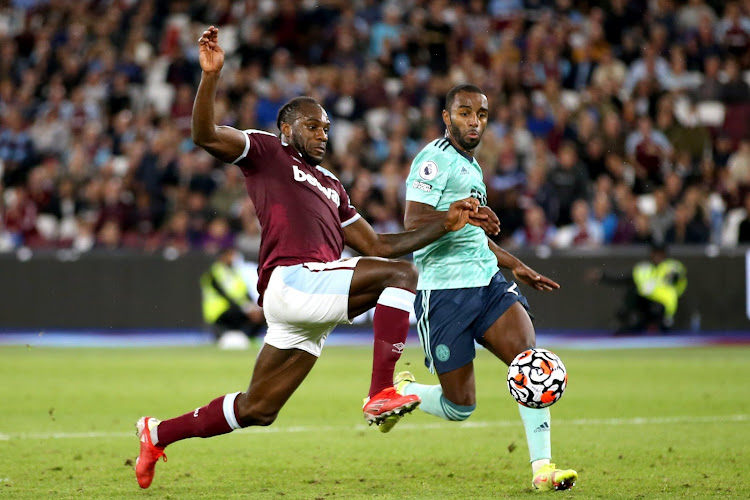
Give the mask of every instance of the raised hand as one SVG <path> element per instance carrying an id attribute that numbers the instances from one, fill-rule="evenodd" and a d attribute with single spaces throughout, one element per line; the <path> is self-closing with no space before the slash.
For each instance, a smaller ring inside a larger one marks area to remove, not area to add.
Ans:
<path id="1" fill-rule="evenodd" d="M 205 73 L 215 73 L 220 71 L 223 66 L 224 60 L 224 52 L 218 43 L 218 28 L 211 26 L 204 32 L 199 39 L 199 60 L 201 68 Z"/>
<path id="2" fill-rule="evenodd" d="M 444 227 L 449 231 L 456 231 L 461 229 L 468 223 L 472 221 L 478 222 L 487 219 L 489 215 L 478 213 L 479 203 L 477 199 L 469 197 L 452 203 L 446 213 L 444 221 Z"/>
<path id="3" fill-rule="evenodd" d="M 500 230 L 500 223 L 499 219 L 492 209 L 486 206 L 480 206 L 476 212 L 471 213 L 468 223 L 482 228 L 488 236 L 493 236 L 499 234 Z M 486 215 L 486 217 L 482 216 Z"/>

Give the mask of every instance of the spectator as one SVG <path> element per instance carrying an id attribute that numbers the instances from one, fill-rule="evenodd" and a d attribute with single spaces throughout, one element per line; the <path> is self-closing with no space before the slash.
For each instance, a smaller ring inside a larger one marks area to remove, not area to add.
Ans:
<path id="1" fill-rule="evenodd" d="M 187 7 L 188 24 L 151 2 L 125 2 L 121 9 L 107 10 L 102 2 L 82 1 L 13 6 L 25 23 L 9 23 L 0 50 L 0 162 L 9 206 L 2 209 L 4 220 L 20 186 L 36 212 L 35 232 L 15 238 L 43 247 L 91 248 L 114 207 L 105 195 L 113 178 L 120 178 L 119 196 L 129 215 L 118 219 L 121 248 L 155 251 L 173 244 L 176 252 L 200 248 L 214 217 L 224 217 L 237 244 L 252 252 L 259 231 L 253 209 L 233 196 L 244 180 L 233 167 L 201 160 L 187 137 L 197 73 L 191 26 L 219 22 L 237 27 L 238 41 L 216 97 L 216 122 L 277 133 L 274 119 L 282 96 L 308 94 L 324 102 L 332 114 L 331 151 L 326 166 L 356 191 L 357 207 L 374 222 L 387 226 L 402 219 L 402 169 L 418 147 L 442 135 L 441 99 L 453 79 L 476 83 L 487 91 L 494 119 L 478 156 L 492 167 L 498 206 L 509 203 L 511 224 L 521 224 L 521 210 L 538 203 L 553 227 L 568 224 L 573 199 L 592 200 L 594 212 L 601 203 L 587 192 L 592 181 L 606 178 L 638 195 L 662 192 L 667 207 L 649 220 L 655 238 L 663 238 L 672 223 L 670 208 L 685 203 L 698 212 L 705 201 L 687 203 L 692 184 L 700 187 L 701 198 L 721 196 L 728 209 L 740 207 L 750 184 L 744 168 L 750 89 L 741 75 L 750 67 L 748 2 L 722 3 L 719 20 L 706 0 L 652 2 L 615 0 L 584 8 L 572 2 L 445 2 L 333 4 L 299 10 L 294 2 L 225 2 Z M 701 124 L 704 101 L 726 102 L 725 122 L 715 130 Z M 634 243 L 648 238 L 643 213 L 633 217 Z M 176 228 L 187 210 L 192 242 L 185 243 Z M 721 225 L 723 212 L 712 210 L 710 229 Z M 646 116 L 655 121 L 646 137 L 641 130 Z M 697 106 L 686 106 L 674 94 L 687 95 Z M 2 246 L 8 248 L 9 234 L 5 227 Z M 572 140 L 575 155 L 566 149 Z"/>
<path id="2" fill-rule="evenodd" d="M 568 73 L 558 76 L 558 78 L 562 77 L 563 85 L 566 88 L 578 91 L 582 91 L 588 87 L 597 68 L 597 63 L 592 59 L 591 50 L 591 45 L 587 42 L 583 42 L 574 55 L 575 62 Z"/>
<path id="3" fill-rule="evenodd" d="M 635 166 L 636 180 L 637 178 L 636 189 L 640 193 L 653 191 L 654 187 L 663 184 L 663 174 L 662 170 L 666 162 L 673 153 L 673 148 L 664 134 L 657 130 L 653 130 L 651 119 L 645 115 L 639 119 L 637 131 L 632 132 L 627 139 L 625 148 L 631 163 Z"/>
<path id="4" fill-rule="evenodd" d="M 428 55 L 428 66 L 434 75 L 445 75 L 448 71 L 448 65 L 453 59 L 451 38 L 452 28 L 445 20 L 446 0 L 434 0 L 428 3 L 428 15 L 424 26 L 423 39 L 423 43 Z"/>
<path id="5" fill-rule="evenodd" d="M 267 94 L 261 97 L 258 101 L 256 109 L 256 121 L 261 128 L 268 129 L 275 126 L 277 115 L 279 110 L 286 100 L 286 99 L 278 85 L 273 84 L 270 87 Z"/>
<path id="6" fill-rule="evenodd" d="M 745 217 L 742 220 L 739 225 L 738 232 L 738 238 L 737 243 L 743 245 L 750 244 L 750 193 L 745 195 L 744 202 Z"/>
<path id="7" fill-rule="evenodd" d="M 653 213 L 650 218 L 649 224 L 653 240 L 657 243 L 663 244 L 666 239 L 666 234 L 674 222 L 674 212 L 668 201 L 667 194 L 663 188 L 659 188 L 653 192 L 653 196 L 655 208 Z"/>
<path id="8" fill-rule="evenodd" d="M 704 220 L 700 217 L 697 207 L 690 206 L 684 202 L 676 205 L 673 225 L 669 229 L 665 235 L 666 243 L 671 244 L 706 244 L 709 240 L 710 231 L 708 226 Z"/>
<path id="9" fill-rule="evenodd" d="M 200 247 L 204 252 L 213 254 L 218 252 L 222 249 L 234 246 L 234 240 L 229 223 L 224 217 L 215 217 L 208 222 L 204 237 L 200 243 Z"/>
<path id="10" fill-rule="evenodd" d="M 631 241 L 632 244 L 639 245 L 650 245 L 654 243 L 653 235 L 650 227 L 649 218 L 646 214 L 639 212 L 636 216 L 634 223 L 635 231 L 634 235 Z"/>
<path id="11" fill-rule="evenodd" d="M 693 109 L 690 114 L 685 117 L 687 123 L 684 125 L 674 118 L 673 101 L 671 97 L 661 99 L 657 114 L 656 123 L 657 129 L 662 132 L 669 143 L 675 151 L 687 153 L 691 163 L 697 163 L 699 159 L 709 151 L 711 146 L 711 135 L 707 128 L 698 124 Z"/>
<path id="12" fill-rule="evenodd" d="M 29 135 L 32 141 L 32 149 L 42 156 L 54 156 L 61 158 L 66 153 L 70 146 L 71 135 L 65 121 L 60 114 L 59 106 L 51 107 L 45 112 L 39 114 L 36 120 L 29 130 Z"/>
<path id="13" fill-rule="evenodd" d="M 722 87 L 721 94 L 721 100 L 726 104 L 730 106 L 750 103 L 750 87 L 747 82 L 743 79 L 737 60 L 731 58 L 726 61 L 725 68 L 726 80 Z"/>
<path id="14" fill-rule="evenodd" d="M 644 80 L 653 79 L 663 86 L 663 83 L 670 73 L 668 62 L 660 56 L 652 45 L 646 43 L 642 50 L 642 57 L 632 63 L 625 78 L 624 89 L 627 94 L 632 94 L 638 83 Z"/>
<path id="15" fill-rule="evenodd" d="M 27 125 L 20 110 L 16 108 L 10 108 L 4 114 L 4 119 L 0 128 L 0 159 L 3 163 L 2 183 L 6 186 L 10 187 L 23 184 L 35 158 L 32 138 L 27 129 Z"/>
<path id="16" fill-rule="evenodd" d="M 538 205 L 544 212 L 546 220 L 550 223 L 558 219 L 560 209 L 558 196 L 553 185 L 547 181 L 547 166 L 536 164 L 529 172 L 527 176 L 526 183 L 522 191 L 520 203 L 521 207 L 528 207 L 534 205 Z"/>
<path id="17" fill-rule="evenodd" d="M 666 90 L 675 93 L 686 93 L 698 87 L 702 81 L 702 77 L 698 74 L 688 72 L 686 58 L 683 49 L 679 46 L 672 46 L 670 49 L 670 62 L 669 71 L 662 81 L 663 87 Z"/>
<path id="18" fill-rule="evenodd" d="M 560 228 L 557 233 L 553 241 L 553 245 L 558 248 L 595 248 L 601 246 L 604 241 L 604 237 L 602 228 L 600 224 L 589 216 L 589 207 L 587 202 L 582 199 L 577 199 L 573 204 L 571 208 L 571 223 Z"/>
<path id="19" fill-rule="evenodd" d="M 546 138 L 554 126 L 554 122 L 547 109 L 546 102 L 542 99 L 536 99 L 533 105 L 531 114 L 526 121 L 524 128 L 530 132 L 532 136 Z"/>
<path id="20" fill-rule="evenodd" d="M 400 23 L 401 12 L 398 7 L 393 4 L 386 4 L 383 8 L 383 19 L 375 24 L 372 28 L 370 36 L 369 56 L 375 60 L 381 60 L 383 57 L 391 55 L 388 53 L 399 45 L 402 27 Z"/>
<path id="21" fill-rule="evenodd" d="M 549 182 L 557 194 L 559 213 L 556 222 L 558 226 L 570 223 L 574 201 L 588 198 L 589 183 L 584 168 L 579 161 L 575 146 L 571 143 L 564 143 L 558 152 L 557 166 L 549 173 Z"/>
<path id="22" fill-rule="evenodd" d="M 637 233 L 636 222 L 640 215 L 640 213 L 637 202 L 637 197 L 628 190 L 623 193 L 618 202 L 618 221 L 613 234 L 611 242 L 618 245 L 636 243 Z"/>
<path id="23" fill-rule="evenodd" d="M 730 1 L 725 4 L 724 11 L 724 15 L 718 23 L 716 29 L 717 38 L 725 50 L 733 57 L 740 59 L 743 66 L 746 67 L 750 66 L 750 60 L 748 60 L 750 51 L 750 19 L 747 12 L 744 16 L 737 1 Z"/>
<path id="24" fill-rule="evenodd" d="M 110 252 L 120 250 L 122 247 L 122 229 L 116 219 L 107 219 L 97 232 L 95 248 Z"/>
<path id="25" fill-rule="evenodd" d="M 729 158 L 727 164 L 727 170 L 729 178 L 733 182 L 742 187 L 750 187 L 750 139 L 747 139 L 740 142 L 738 149 Z"/>
<path id="26" fill-rule="evenodd" d="M 622 123 L 616 112 L 609 112 L 604 115 L 602 126 L 602 138 L 604 142 L 604 147 L 607 152 L 614 153 L 621 156 L 625 156 L 625 138 L 622 129 Z"/>
<path id="27" fill-rule="evenodd" d="M 683 32 L 695 31 L 699 29 L 701 20 L 707 19 L 709 23 L 714 24 L 717 18 L 716 14 L 712 8 L 707 5 L 704 0 L 689 0 L 686 4 L 679 8 L 677 14 L 677 27 Z"/>
<path id="28" fill-rule="evenodd" d="M 620 88 L 624 82 L 627 68 L 625 64 L 615 57 L 611 49 L 608 49 L 603 52 L 600 60 L 591 77 L 594 85 L 603 88 Z"/>
<path id="29" fill-rule="evenodd" d="M 553 243 L 556 232 L 556 228 L 547 222 L 544 211 L 539 205 L 531 205 L 524 211 L 524 225 L 513 232 L 510 244 L 519 247 L 526 247 L 549 246 Z"/>
<path id="30" fill-rule="evenodd" d="M 699 102 L 706 101 L 718 101 L 722 99 L 723 95 L 723 87 L 719 75 L 721 64 L 721 60 L 717 55 L 711 54 L 706 57 L 703 61 L 704 70 L 701 83 L 694 89 L 691 95 L 694 100 Z"/>
<path id="31" fill-rule="evenodd" d="M 610 198 L 603 192 L 598 192 L 594 197 L 592 205 L 592 212 L 591 217 L 594 223 L 599 224 L 602 229 L 602 239 L 604 244 L 611 243 L 618 227 L 618 218 L 612 210 Z"/>

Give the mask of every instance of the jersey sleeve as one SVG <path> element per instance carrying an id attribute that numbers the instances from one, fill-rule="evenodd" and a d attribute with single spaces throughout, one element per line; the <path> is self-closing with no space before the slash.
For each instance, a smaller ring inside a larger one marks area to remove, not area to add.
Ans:
<path id="1" fill-rule="evenodd" d="M 347 226 L 359 219 L 361 216 L 353 205 L 352 205 L 348 194 L 341 184 L 339 184 L 338 188 L 340 199 L 338 210 L 342 228 Z"/>
<path id="2" fill-rule="evenodd" d="M 268 163 L 262 160 L 268 157 L 274 149 L 280 147 L 280 139 L 272 133 L 264 131 L 252 129 L 243 130 L 245 137 L 245 147 L 243 153 L 232 163 L 237 165 L 244 169 L 256 168 Z"/>
<path id="3" fill-rule="evenodd" d="M 434 207 L 437 206 L 448 181 L 450 168 L 451 164 L 451 160 L 440 154 L 435 154 L 428 151 L 424 151 L 416 157 L 412 164 L 411 169 L 406 182 L 406 200 L 424 203 Z"/>

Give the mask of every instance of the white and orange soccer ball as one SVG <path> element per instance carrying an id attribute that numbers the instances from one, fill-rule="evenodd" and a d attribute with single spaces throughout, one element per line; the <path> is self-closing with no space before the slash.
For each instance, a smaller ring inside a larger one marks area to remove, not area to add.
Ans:
<path id="1" fill-rule="evenodd" d="M 554 353 L 546 349 L 534 348 L 519 353 L 509 366 L 507 380 L 510 393 L 519 404 L 532 408 L 543 408 L 552 405 L 562 397 L 567 384 L 567 371 L 561 359 Z"/>

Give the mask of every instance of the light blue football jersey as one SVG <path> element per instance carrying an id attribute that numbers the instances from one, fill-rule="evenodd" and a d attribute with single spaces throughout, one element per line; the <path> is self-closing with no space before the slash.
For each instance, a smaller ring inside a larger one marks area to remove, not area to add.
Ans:
<path id="1" fill-rule="evenodd" d="M 454 289 L 486 286 L 499 269 L 496 256 L 489 248 L 486 233 L 479 227 L 467 224 L 462 230 L 449 233 L 414 253 L 414 260 L 420 274 L 418 285 L 418 290 Z M 423 148 L 413 161 L 406 183 L 406 200 L 428 204 L 440 211 L 447 211 L 452 202 L 469 197 L 477 198 L 481 205 L 486 205 L 486 187 L 483 181 L 483 172 L 476 160 L 458 152 L 446 138 L 433 141 Z"/>

